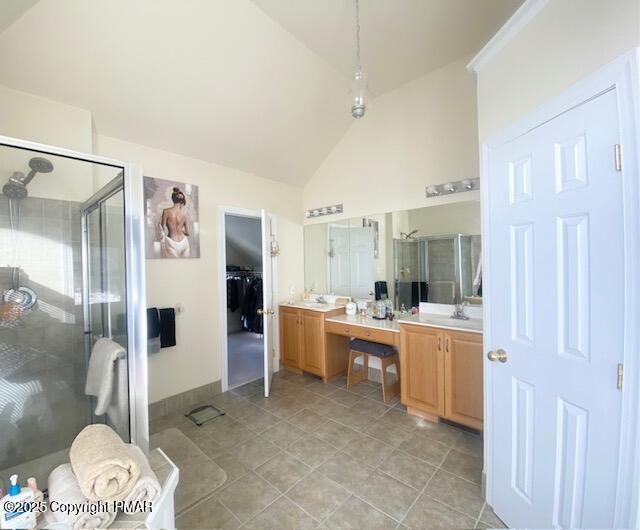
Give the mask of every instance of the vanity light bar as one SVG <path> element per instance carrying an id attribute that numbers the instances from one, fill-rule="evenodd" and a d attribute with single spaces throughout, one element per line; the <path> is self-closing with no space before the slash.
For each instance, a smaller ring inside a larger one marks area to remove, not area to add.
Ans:
<path id="1" fill-rule="evenodd" d="M 428 198 L 451 194 L 476 190 L 480 188 L 480 178 L 470 178 L 438 185 L 431 185 L 426 187 L 426 197 Z"/>
<path id="2" fill-rule="evenodd" d="M 343 204 L 339 204 L 335 205 L 319 208 L 313 209 L 305 211 L 305 218 L 311 218 L 318 217 L 328 215 L 342 213 L 343 211 Z"/>

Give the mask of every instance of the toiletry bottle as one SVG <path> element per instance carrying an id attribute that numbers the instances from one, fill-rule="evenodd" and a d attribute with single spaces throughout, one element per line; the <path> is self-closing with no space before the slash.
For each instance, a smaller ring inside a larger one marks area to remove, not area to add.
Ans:
<path id="1" fill-rule="evenodd" d="M 23 509 L 25 504 L 34 503 L 34 495 L 31 488 L 21 488 L 17 482 L 18 477 L 15 474 L 10 477 L 10 483 L 9 494 L 0 499 L 0 528 L 5 529 L 31 529 L 36 527 L 36 515 L 31 511 Z"/>
<path id="2" fill-rule="evenodd" d="M 27 479 L 27 486 L 32 490 L 34 497 L 34 502 L 38 507 L 42 504 L 44 500 L 44 496 L 43 492 L 38 489 L 36 478 L 32 477 Z M 34 512 L 36 515 L 37 519 L 41 514 L 40 510 L 35 509 Z"/>

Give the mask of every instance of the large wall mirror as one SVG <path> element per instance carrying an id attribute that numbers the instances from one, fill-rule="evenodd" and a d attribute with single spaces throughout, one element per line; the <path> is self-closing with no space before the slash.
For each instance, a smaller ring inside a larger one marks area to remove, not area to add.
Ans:
<path id="1" fill-rule="evenodd" d="M 331 294 L 361 299 L 371 298 L 392 300 L 396 308 L 403 306 L 408 309 L 424 302 L 451 304 L 467 301 L 476 305 L 482 302 L 480 215 L 480 201 L 466 201 L 404 211 L 392 212 L 305 226 L 304 232 L 305 252 L 305 290 L 312 294 Z"/>

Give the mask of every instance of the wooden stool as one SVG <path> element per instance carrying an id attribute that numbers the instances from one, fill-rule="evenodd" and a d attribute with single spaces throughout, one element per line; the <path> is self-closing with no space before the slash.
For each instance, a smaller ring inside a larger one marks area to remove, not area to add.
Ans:
<path id="1" fill-rule="evenodd" d="M 357 339 L 352 339 L 350 345 L 350 353 L 347 380 L 347 388 L 351 388 L 354 385 L 364 380 L 368 379 L 368 356 L 372 355 L 379 358 L 381 362 L 381 377 L 383 401 L 386 403 L 396 395 L 400 393 L 400 376 L 399 357 L 398 353 L 393 346 Z M 395 365 L 396 373 L 396 381 L 393 383 L 388 383 L 388 376 L 387 369 L 391 364 Z M 358 372 L 354 371 L 356 358 L 363 356 L 363 369 Z"/>

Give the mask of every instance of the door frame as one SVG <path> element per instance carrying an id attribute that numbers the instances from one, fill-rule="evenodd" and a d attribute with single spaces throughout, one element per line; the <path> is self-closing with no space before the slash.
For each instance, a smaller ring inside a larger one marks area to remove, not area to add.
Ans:
<path id="1" fill-rule="evenodd" d="M 123 171 L 124 177 L 124 200 L 125 260 L 127 327 L 127 350 L 129 389 L 130 434 L 131 441 L 139 446 L 144 452 L 148 452 L 149 443 L 148 400 L 147 326 L 146 313 L 146 291 L 144 241 L 144 196 L 142 170 L 140 165 L 68 149 L 4 136 L 0 136 L 0 145 L 33 151 L 95 164 L 110 166 Z"/>
<path id="2" fill-rule="evenodd" d="M 494 149 L 525 134 L 558 116 L 611 90 L 616 91 L 620 120 L 619 124 L 623 164 L 621 176 L 623 185 L 623 207 L 625 254 L 624 386 L 622 392 L 621 433 L 614 526 L 628 528 L 640 526 L 640 328 L 637 324 L 640 320 L 640 266 L 640 189 L 638 181 L 640 174 L 640 68 L 640 48 L 634 48 L 580 81 L 512 125 L 488 138 L 481 146 L 481 214 L 483 245 L 483 280 L 486 292 L 491 292 L 491 273 L 492 244 L 490 235 L 489 214 L 491 199 L 489 172 L 491 154 Z M 483 483 L 488 504 L 492 505 L 492 476 L 486 472 L 493 468 L 492 455 L 488 448 L 493 447 L 492 382 L 489 360 L 484 358 L 484 405 L 485 431 Z M 500 346 L 491 343 L 491 297 L 484 297 L 484 350 L 488 351 Z"/>
<path id="3" fill-rule="evenodd" d="M 228 338 L 227 315 L 226 266 L 226 214 L 237 216 L 255 218 L 261 221 L 261 210 L 255 210 L 238 207 L 226 206 L 219 206 L 218 211 L 218 268 L 219 272 L 218 285 L 219 293 L 218 318 L 220 334 L 219 340 L 221 368 L 221 389 L 223 393 L 229 390 L 228 377 Z M 279 346 L 279 311 L 276 310 L 272 317 L 273 328 L 272 333 L 274 349 L 274 372 L 279 371 L 279 359 L 280 355 Z M 278 285 L 278 259 L 276 255 L 272 260 L 272 278 L 273 304 L 277 305 Z M 273 232 L 277 234 L 277 217 L 269 212 Z"/>

